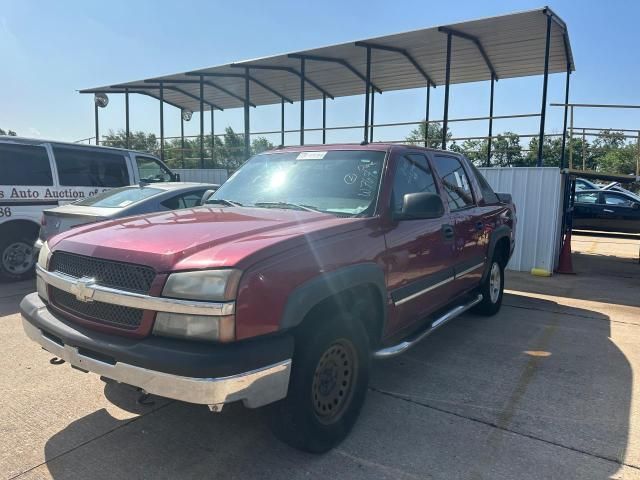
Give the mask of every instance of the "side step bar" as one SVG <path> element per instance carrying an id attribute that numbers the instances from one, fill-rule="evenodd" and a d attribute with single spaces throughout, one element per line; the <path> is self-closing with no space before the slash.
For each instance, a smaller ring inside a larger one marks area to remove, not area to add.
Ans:
<path id="1" fill-rule="evenodd" d="M 425 330 L 417 332 L 410 337 L 398 344 L 373 352 L 373 358 L 378 359 L 385 359 L 400 355 L 432 333 L 438 328 L 454 318 L 460 315 L 483 300 L 483 296 L 479 294 L 469 302 L 463 305 L 457 306 L 442 315 L 433 321 Z"/>

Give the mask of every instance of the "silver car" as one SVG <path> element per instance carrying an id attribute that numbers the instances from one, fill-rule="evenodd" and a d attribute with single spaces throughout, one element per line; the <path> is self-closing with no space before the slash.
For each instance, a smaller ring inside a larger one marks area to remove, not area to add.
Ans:
<path id="1" fill-rule="evenodd" d="M 164 182 L 166 183 L 143 184 L 136 186 L 129 186 L 112 189 L 94 196 L 88 197 L 73 203 L 46 210 L 43 213 L 39 235 L 35 247 L 38 251 L 42 243 L 57 234 L 77 226 L 89 223 L 135 215 L 194 207 L 199 206 L 205 193 L 216 190 L 220 185 L 212 184 L 177 182 Z"/>

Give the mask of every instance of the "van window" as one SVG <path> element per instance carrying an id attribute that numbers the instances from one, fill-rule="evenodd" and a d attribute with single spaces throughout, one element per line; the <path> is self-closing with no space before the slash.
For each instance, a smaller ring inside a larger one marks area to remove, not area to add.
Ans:
<path id="1" fill-rule="evenodd" d="M 48 155 L 46 149 L 41 146 L 26 145 L 22 144 L 0 143 L 0 170 L 2 173 L 0 176 L 0 184 L 5 185 L 22 185 L 45 186 L 53 186 L 53 181 L 51 169 Z"/>
<path id="2" fill-rule="evenodd" d="M 68 186 L 118 187 L 130 184 L 127 169 L 125 158 L 122 154 L 113 152 L 56 146 L 52 146 L 57 167 L 60 185 Z"/>
<path id="3" fill-rule="evenodd" d="M 136 155 L 136 162 L 139 174 L 140 181 L 147 182 L 168 182 L 172 180 L 171 172 L 166 169 L 157 159 L 150 157 Z"/>

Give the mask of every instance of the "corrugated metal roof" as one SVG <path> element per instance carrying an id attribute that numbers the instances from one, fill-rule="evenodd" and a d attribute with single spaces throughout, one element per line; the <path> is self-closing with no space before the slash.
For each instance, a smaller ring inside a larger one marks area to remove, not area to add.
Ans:
<path id="1" fill-rule="evenodd" d="M 326 57 L 340 60 L 340 63 L 306 59 L 305 64 L 307 83 L 305 87 L 305 101 L 322 98 L 322 89 L 330 98 L 363 94 L 365 90 L 366 48 L 357 45 L 362 42 L 406 51 L 423 73 L 402 52 L 372 49 L 371 81 L 381 92 L 422 87 L 426 86 L 425 72 L 436 86 L 444 85 L 447 44 L 447 28 L 476 39 L 478 43 L 468 38 L 453 36 L 452 47 L 451 84 L 491 80 L 490 68 L 481 52 L 482 48 L 499 79 L 543 74 L 545 49 L 547 15 L 552 16 L 549 68 L 550 73 L 566 72 L 568 68 L 575 70 L 566 24 L 547 7 L 535 10 L 429 28 L 286 54 L 278 55 L 109 86 L 83 90 L 80 93 L 123 93 L 126 87 L 133 93 L 140 93 L 157 97 L 159 93 L 158 82 L 164 81 L 164 98 L 166 102 L 180 108 L 199 110 L 200 89 L 198 75 L 205 75 L 204 97 L 206 111 L 212 107 L 226 109 L 243 107 L 245 94 L 244 67 L 250 67 L 250 102 L 254 105 L 279 104 L 283 96 L 289 101 L 299 101 L 301 97 L 299 71 L 301 62 L 298 55 Z M 279 69 L 267 69 L 259 67 L 275 67 Z"/>

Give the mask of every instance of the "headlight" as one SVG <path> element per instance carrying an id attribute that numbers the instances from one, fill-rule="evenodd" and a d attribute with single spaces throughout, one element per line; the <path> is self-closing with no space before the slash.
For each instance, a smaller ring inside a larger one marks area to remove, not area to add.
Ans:
<path id="1" fill-rule="evenodd" d="M 234 340 L 235 336 L 235 315 L 221 316 L 211 316 L 180 314 L 176 314 L 165 312 L 157 312 L 152 334 L 164 336 L 200 340 L 210 340 L 222 342 L 228 342 Z"/>
<path id="2" fill-rule="evenodd" d="M 207 301 L 230 301 L 235 299 L 241 274 L 241 270 L 231 269 L 222 269 L 218 270 L 208 270 L 176 273 L 169 275 L 163 290 L 162 296 L 183 299 Z"/>
<path id="3" fill-rule="evenodd" d="M 46 241 L 42 245 L 39 252 L 38 259 L 38 265 L 46 270 L 47 268 L 50 256 L 50 250 Z M 38 294 L 44 301 L 48 302 L 48 297 L 47 286 L 43 279 L 37 276 L 36 281 L 37 290 Z"/>

